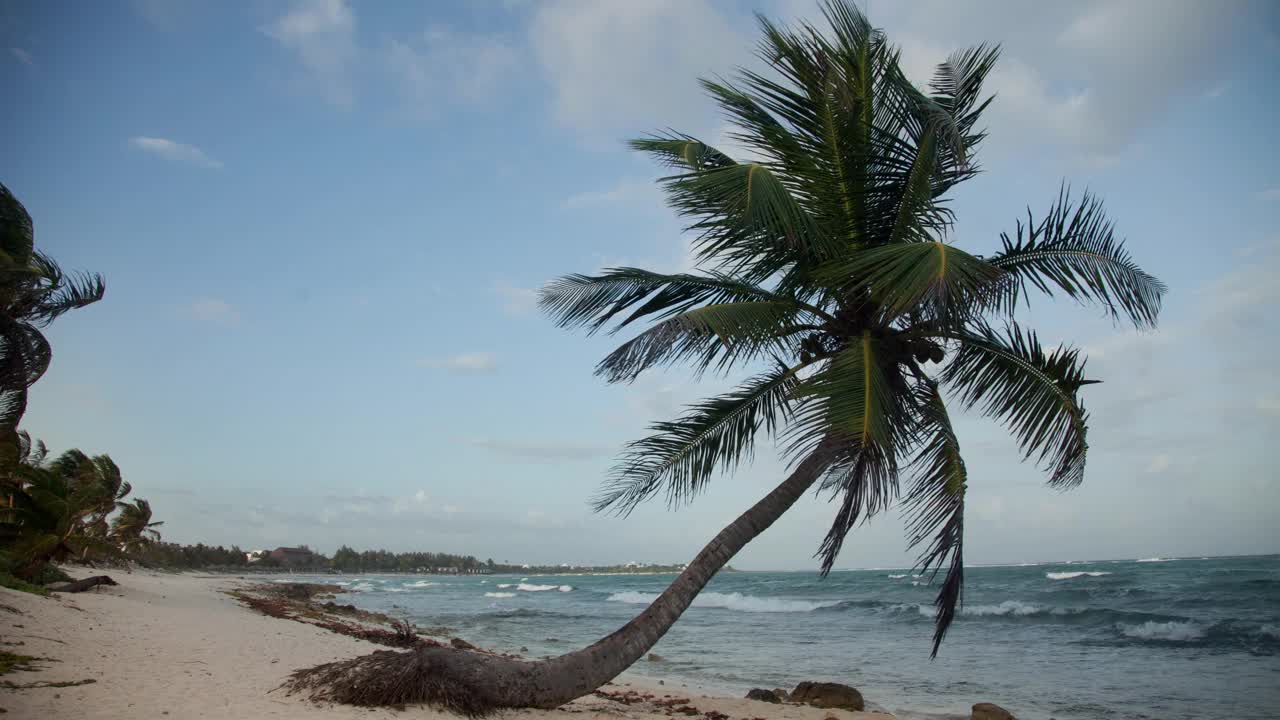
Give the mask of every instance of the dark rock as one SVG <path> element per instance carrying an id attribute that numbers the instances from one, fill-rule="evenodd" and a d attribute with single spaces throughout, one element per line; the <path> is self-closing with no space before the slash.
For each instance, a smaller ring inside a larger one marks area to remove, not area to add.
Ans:
<path id="1" fill-rule="evenodd" d="M 790 693 L 786 690 L 782 688 L 775 688 L 773 691 L 780 701 L 784 702 L 790 700 Z"/>
<path id="2" fill-rule="evenodd" d="M 833 708 L 860 711 L 865 709 L 865 702 L 859 691 L 849 686 L 837 683 L 825 682 L 801 682 L 790 694 L 791 701 L 821 708 Z"/>
<path id="3" fill-rule="evenodd" d="M 647 660 L 650 662 L 664 662 L 665 658 L 655 653 L 649 653 L 647 656 Z"/>
<path id="4" fill-rule="evenodd" d="M 450 644 L 454 649 L 472 650 L 476 650 L 476 647 L 468 642 L 460 638 L 455 637 L 450 639 Z"/>
<path id="5" fill-rule="evenodd" d="M 970 720 L 1016 720 L 1015 716 L 1007 710 L 995 704 L 983 702 L 973 705 Z"/>
<path id="6" fill-rule="evenodd" d="M 528 653 L 529 651 L 528 647 L 524 646 L 520 646 L 519 652 L 524 653 Z"/>
<path id="7" fill-rule="evenodd" d="M 747 693 L 746 698 L 749 699 L 772 703 L 780 703 L 781 701 L 775 691 L 761 688 L 754 688 Z"/>

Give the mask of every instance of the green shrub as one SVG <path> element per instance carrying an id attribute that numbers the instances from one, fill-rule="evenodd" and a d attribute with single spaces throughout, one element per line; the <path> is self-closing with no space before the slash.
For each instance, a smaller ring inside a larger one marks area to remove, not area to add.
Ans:
<path id="1" fill-rule="evenodd" d="M 43 596 L 49 596 L 49 591 L 45 588 L 20 579 L 6 572 L 0 572 L 0 587 L 2 587 Z"/>
<path id="2" fill-rule="evenodd" d="M 65 582 L 71 582 L 73 579 L 60 568 L 52 564 L 47 564 L 39 571 L 33 579 L 33 582 L 38 585 L 47 585 L 52 583 Z"/>

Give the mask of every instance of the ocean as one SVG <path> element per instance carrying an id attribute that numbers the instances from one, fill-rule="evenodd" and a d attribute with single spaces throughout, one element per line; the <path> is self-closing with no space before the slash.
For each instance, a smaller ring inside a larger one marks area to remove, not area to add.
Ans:
<path id="1" fill-rule="evenodd" d="M 1024 719 L 1093 720 L 1109 718 L 1171 720 L 1213 717 L 1242 720 L 1280 717 L 1280 556 L 1089 561 L 966 568 L 964 607 L 935 660 L 929 659 L 934 589 L 908 569 L 839 570 L 823 580 L 812 572 L 730 572 L 719 574 L 654 650 L 663 660 L 638 662 L 633 671 L 673 686 L 738 695 L 753 687 L 791 687 L 801 680 L 832 680 L 858 687 L 872 706 L 895 713 L 903 720 L 965 718 L 973 702 L 995 701 Z M 672 575 L 489 576 L 329 575 L 314 580 L 343 583 L 350 592 L 343 602 L 406 617 L 421 625 L 448 626 L 457 635 L 481 646 L 539 656 L 579 648 L 620 627 L 667 585 Z"/>

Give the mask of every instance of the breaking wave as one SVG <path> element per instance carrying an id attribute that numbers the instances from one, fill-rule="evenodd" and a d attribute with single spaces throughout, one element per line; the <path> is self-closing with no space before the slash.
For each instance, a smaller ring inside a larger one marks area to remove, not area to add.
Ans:
<path id="1" fill-rule="evenodd" d="M 515 586 L 517 590 L 528 592 L 538 592 L 556 590 L 563 592 L 569 592 L 573 590 L 573 587 L 569 585 L 540 585 L 521 583 Z M 511 587 L 508 585 L 499 585 L 498 588 Z"/>
<path id="2" fill-rule="evenodd" d="M 1180 642 L 1192 641 L 1201 639 L 1205 636 L 1206 628 L 1194 622 L 1157 622 L 1150 621 L 1137 625 L 1118 624 L 1117 628 L 1123 636 L 1145 640 Z"/>
<path id="3" fill-rule="evenodd" d="M 743 612 L 779 613 L 809 612 L 822 608 L 837 606 L 839 601 L 813 601 L 779 598 L 759 597 L 734 593 L 704 592 L 691 603 L 696 607 L 718 608 Z M 636 604 L 648 604 L 659 596 L 655 593 L 628 591 L 611 594 L 608 601 Z"/>
<path id="4" fill-rule="evenodd" d="M 515 596 L 515 593 L 505 592 L 485 592 L 483 597 L 498 598 L 510 598 Z"/>
<path id="5" fill-rule="evenodd" d="M 1079 571 L 1077 572 L 1050 572 L 1046 573 L 1046 577 L 1051 580 L 1063 580 L 1076 578 L 1084 576 L 1093 577 L 1098 577 L 1113 574 L 1105 571 Z"/>

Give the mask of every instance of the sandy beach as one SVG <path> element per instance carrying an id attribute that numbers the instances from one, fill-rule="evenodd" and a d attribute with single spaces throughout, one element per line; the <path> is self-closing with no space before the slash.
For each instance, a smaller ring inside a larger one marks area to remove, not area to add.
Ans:
<path id="1" fill-rule="evenodd" d="M 9 652 L 49 659 L 41 670 L 12 672 L 4 677 L 13 684 L 95 682 L 73 686 L 7 689 L 0 693 L 0 707 L 16 718 L 314 718 L 438 718 L 455 717 L 428 707 L 410 707 L 403 711 L 314 704 L 302 697 L 288 696 L 276 689 L 293 670 L 368 653 L 381 647 L 309 625 L 255 614 L 225 593 L 253 583 L 236 577 L 142 572 L 112 574 L 120 585 L 78 594 L 43 597 L 0 588 L 0 639 Z M 887 720 L 890 715 L 832 710 L 705 695 L 691 689 L 625 675 L 610 688 L 689 697 L 699 710 L 721 712 L 732 720 L 825 720 Z M 553 711 L 506 712 L 503 717 L 565 718 L 583 715 L 629 719 L 668 718 L 659 708 L 643 703 L 625 705 L 600 697 L 586 697 Z"/>

